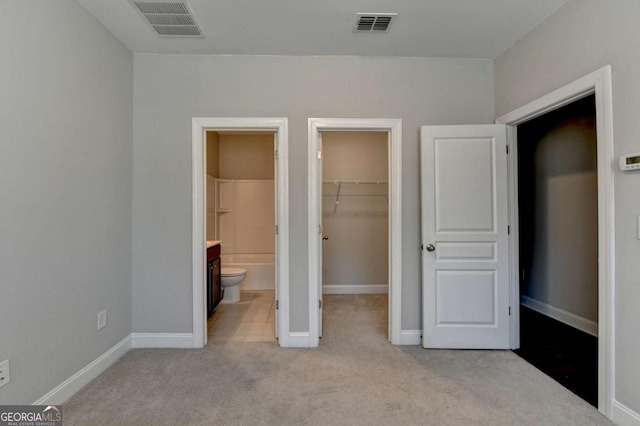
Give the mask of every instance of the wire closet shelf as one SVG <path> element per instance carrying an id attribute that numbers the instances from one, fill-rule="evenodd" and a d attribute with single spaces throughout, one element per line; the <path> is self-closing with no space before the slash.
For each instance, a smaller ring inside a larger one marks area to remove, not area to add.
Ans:
<path id="1" fill-rule="evenodd" d="M 336 208 L 339 204 L 341 193 L 342 185 L 385 185 L 389 183 L 384 180 L 325 180 L 322 184 L 331 185 L 336 185 L 337 187 L 335 204 Z M 385 196 L 385 202 L 388 202 L 388 195 L 385 191 L 385 193 L 378 193 L 368 194 L 364 193 L 354 194 L 346 194 L 346 195 L 369 196 Z"/>

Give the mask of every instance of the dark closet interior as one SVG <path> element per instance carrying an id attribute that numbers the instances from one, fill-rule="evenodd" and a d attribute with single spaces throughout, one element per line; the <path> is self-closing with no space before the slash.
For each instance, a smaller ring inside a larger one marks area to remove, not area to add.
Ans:
<path id="1" fill-rule="evenodd" d="M 514 352 L 593 405 L 597 407 L 598 369 L 598 340 L 597 336 L 598 292 L 597 142 L 596 135 L 595 96 L 591 95 L 518 126 L 517 132 L 520 288 L 520 348 Z"/>

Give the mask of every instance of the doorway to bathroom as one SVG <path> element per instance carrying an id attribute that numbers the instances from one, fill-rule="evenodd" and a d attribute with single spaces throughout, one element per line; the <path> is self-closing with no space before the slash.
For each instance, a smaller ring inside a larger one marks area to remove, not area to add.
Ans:
<path id="1" fill-rule="evenodd" d="M 193 120 L 194 134 L 194 230 L 194 346 L 200 347 L 208 343 L 250 341 L 278 342 L 282 346 L 287 346 L 289 333 L 288 308 L 288 235 L 287 174 L 287 119 L 215 118 Z M 222 299 L 210 297 L 214 288 L 221 283 Z"/>
<path id="2" fill-rule="evenodd" d="M 220 253 L 220 283 L 223 297 L 219 303 L 213 303 L 208 310 L 207 334 L 209 342 L 275 342 L 275 225 L 275 131 L 244 131 L 214 130 L 206 132 L 206 169 L 207 173 L 206 208 L 206 230 L 208 258 Z M 208 296 L 216 294 L 214 277 L 213 291 L 208 290 Z"/>
<path id="3" fill-rule="evenodd" d="M 375 334 L 395 344 L 400 344 L 401 293 L 401 121 L 380 119 L 309 119 L 309 335 L 308 346 L 315 347 L 323 335 L 323 321 L 332 321 L 332 330 L 341 331 L 340 321 L 350 322 L 350 318 L 359 323 L 356 329 L 349 322 L 349 331 L 354 339 Z"/>

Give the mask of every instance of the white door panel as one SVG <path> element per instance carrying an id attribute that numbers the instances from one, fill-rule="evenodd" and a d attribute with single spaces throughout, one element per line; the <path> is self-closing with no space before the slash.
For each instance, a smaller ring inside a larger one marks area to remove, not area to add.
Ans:
<path id="1" fill-rule="evenodd" d="M 318 267 L 317 291 L 319 303 L 318 310 L 318 337 L 322 338 L 323 308 L 323 278 L 322 274 L 323 264 L 323 232 L 324 232 L 322 223 L 323 217 L 322 213 L 323 201 L 323 152 L 322 133 L 319 131 L 318 138 L 318 156 L 317 179 L 316 181 L 319 188 L 317 193 L 318 218 L 319 222 L 318 231 L 319 235 L 317 239 Z"/>
<path id="2" fill-rule="evenodd" d="M 436 231 L 441 232 L 479 232 L 494 231 L 495 225 L 494 198 L 495 186 L 492 159 L 493 155 L 492 151 L 493 139 L 483 138 L 472 139 L 468 138 L 434 138 L 434 145 L 435 178 L 436 216 Z"/>
<path id="3" fill-rule="evenodd" d="M 423 347 L 435 348 L 509 348 L 509 305 L 507 228 L 508 222 L 506 151 L 506 128 L 502 125 L 475 125 L 471 126 L 426 126 L 421 129 L 422 212 L 423 272 Z"/>
<path id="4" fill-rule="evenodd" d="M 495 271 L 467 271 L 436 271 L 436 298 L 437 313 L 436 326 L 455 325 L 474 325 L 478 324 L 489 325 L 495 325 Z"/>
<path id="5" fill-rule="evenodd" d="M 495 242 L 440 242 L 438 245 L 438 251 L 435 253 L 437 261 L 449 261 L 453 262 L 474 261 L 495 261 L 496 257 Z"/>

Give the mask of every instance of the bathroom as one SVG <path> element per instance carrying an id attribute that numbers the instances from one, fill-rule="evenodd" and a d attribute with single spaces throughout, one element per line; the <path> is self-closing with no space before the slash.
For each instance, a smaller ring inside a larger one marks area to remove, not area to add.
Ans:
<path id="1" fill-rule="evenodd" d="M 218 131 L 206 131 L 206 229 L 207 251 L 219 254 L 219 270 L 222 289 L 220 296 L 208 286 L 208 301 L 213 291 L 216 296 L 208 310 L 208 341 L 213 343 L 236 342 L 275 342 L 275 258 L 276 254 L 275 233 L 275 160 L 274 155 L 275 133 L 264 131 Z"/>

